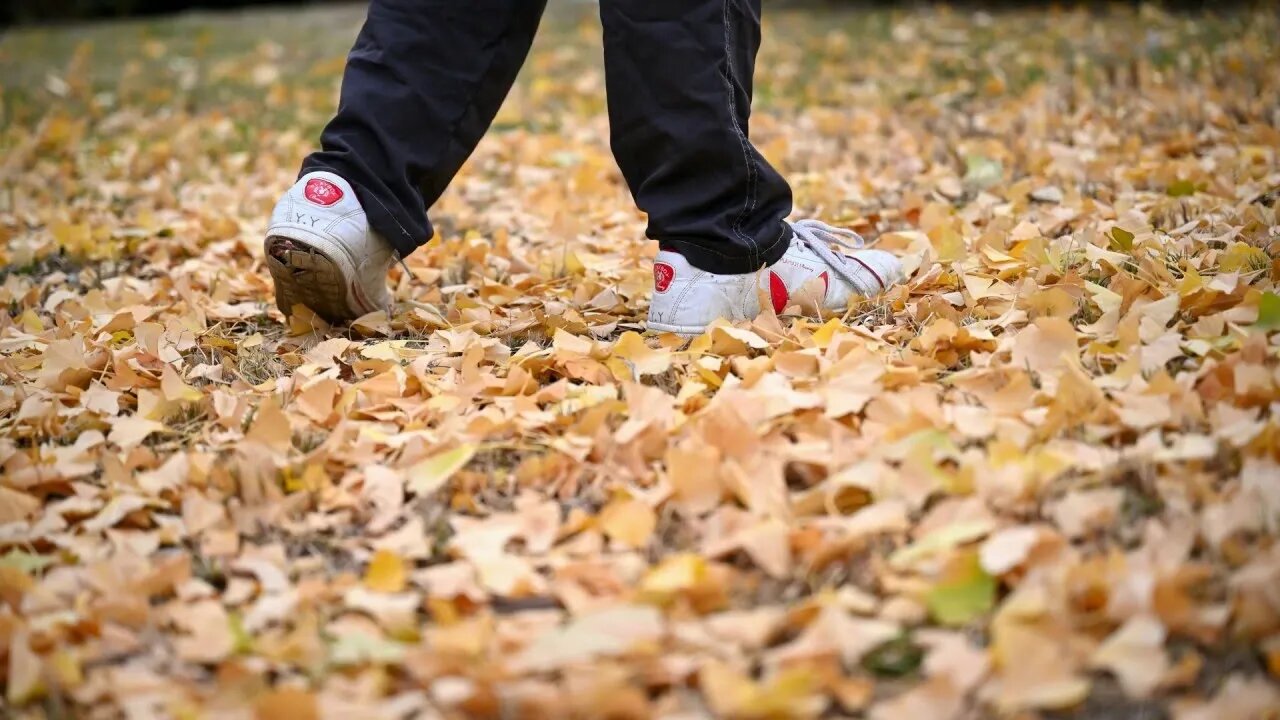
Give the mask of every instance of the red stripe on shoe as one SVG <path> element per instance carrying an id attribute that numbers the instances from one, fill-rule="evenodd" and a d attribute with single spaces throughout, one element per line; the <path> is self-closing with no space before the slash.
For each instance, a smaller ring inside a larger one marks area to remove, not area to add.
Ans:
<path id="1" fill-rule="evenodd" d="M 888 288 L 887 287 L 881 277 L 865 262 L 855 256 L 846 256 L 858 263 L 875 277 L 880 286 L 882 291 Z"/>
<path id="2" fill-rule="evenodd" d="M 770 271 L 770 296 L 775 314 L 779 314 L 783 312 L 789 299 L 789 293 L 782 279 L 778 276 L 776 272 Z"/>
<path id="3" fill-rule="evenodd" d="M 829 290 L 829 275 L 828 271 L 823 271 L 818 277 L 823 281 L 824 285 L 823 300 L 825 301 L 826 296 Z"/>

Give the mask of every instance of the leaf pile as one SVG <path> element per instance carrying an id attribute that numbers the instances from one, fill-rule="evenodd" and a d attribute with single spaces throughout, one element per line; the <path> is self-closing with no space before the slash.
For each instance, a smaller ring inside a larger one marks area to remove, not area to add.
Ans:
<path id="1" fill-rule="evenodd" d="M 328 114 L 359 9 L 341 8 L 26 31 L 1 44 L 0 209 L 0 659 L 5 712 L 16 717 L 682 717 L 769 718 L 1167 717 L 1182 720 L 1274 717 L 1280 702 L 1280 218 L 1280 28 L 1274 12 L 1207 17 L 1138 12 L 791 11 L 768 17 L 756 88 L 753 137 L 794 183 L 798 212 L 854 228 L 904 257 L 911 279 L 885 296 L 818 321 L 765 315 L 739 328 L 722 323 L 690 342 L 642 334 L 654 252 L 608 153 L 597 25 L 587 8 L 555 4 L 526 72 L 487 138 L 436 211 L 440 236 L 392 273 L 398 307 L 336 330 L 309 316 L 282 322 L 259 253 L 265 217 Z"/>

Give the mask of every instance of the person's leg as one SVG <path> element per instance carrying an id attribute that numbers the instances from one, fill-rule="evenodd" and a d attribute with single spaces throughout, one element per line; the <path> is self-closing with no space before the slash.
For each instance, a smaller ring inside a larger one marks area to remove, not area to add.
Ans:
<path id="1" fill-rule="evenodd" d="M 436 201 L 489 127 L 527 55 L 547 0 L 372 0 L 365 23 L 348 58 L 343 78 L 339 110 L 321 134 L 321 150 L 304 160 L 301 175 L 320 170 L 332 172 L 350 183 L 371 225 L 403 257 L 433 236 L 426 210 Z"/>
<path id="2" fill-rule="evenodd" d="M 754 66 L 760 39 L 761 0 L 601 0 L 607 90 L 613 152 L 638 206 L 649 215 L 648 235 L 666 249 L 676 251 L 695 267 L 713 273 L 750 273 L 779 260 L 787 249 L 791 234 L 783 220 L 791 211 L 791 188 L 750 143 L 748 126 Z"/>
<path id="3" fill-rule="evenodd" d="M 832 250 L 832 244 L 860 248 L 863 241 L 854 233 L 813 220 L 785 223 L 793 205 L 789 186 L 750 143 L 748 131 L 754 64 L 761 37 L 761 0 L 600 0 L 605 42 L 606 80 L 613 152 L 639 207 L 649 215 L 648 235 L 662 247 L 654 261 L 654 289 L 646 325 L 650 330 L 696 336 L 720 318 L 733 322 L 755 318 L 763 300 L 779 315 L 792 307 L 817 316 L 842 312 L 855 296 L 876 295 L 902 279 L 902 264 L 887 252 L 863 249 L 848 255 Z"/>

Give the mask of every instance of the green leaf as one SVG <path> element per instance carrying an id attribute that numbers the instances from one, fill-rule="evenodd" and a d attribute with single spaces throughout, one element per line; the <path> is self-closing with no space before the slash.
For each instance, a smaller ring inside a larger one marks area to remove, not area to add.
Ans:
<path id="1" fill-rule="evenodd" d="M 1167 188 L 1167 194 L 1172 197 L 1180 197 L 1194 195 L 1197 191 L 1195 186 L 1191 181 L 1183 179 L 1184 180 L 1178 180 L 1170 184 Z"/>
<path id="2" fill-rule="evenodd" d="M 244 626 L 242 617 L 240 613 L 235 611 L 228 612 L 228 625 L 234 641 L 233 652 L 240 654 L 250 654 L 253 650 L 253 638 L 247 631 Z"/>
<path id="3" fill-rule="evenodd" d="M 915 672 L 921 665 L 924 655 L 924 650 L 912 640 L 909 635 L 903 634 L 876 647 L 864 656 L 861 663 L 865 670 L 882 677 L 902 677 Z"/>
<path id="4" fill-rule="evenodd" d="M 1258 317 L 1254 324 L 1256 328 L 1267 330 L 1280 329 L 1280 295 L 1269 291 L 1263 293 L 1258 306 Z"/>
<path id="5" fill-rule="evenodd" d="M 432 456 L 410 467 L 407 472 L 409 490 L 419 495 L 427 495 L 444 486 L 451 476 L 467 464 L 478 449 L 475 444 L 464 444 L 452 449 Z"/>
<path id="6" fill-rule="evenodd" d="M 1003 167 L 1000 161 L 976 154 L 965 157 L 966 170 L 963 181 L 966 185 L 980 190 L 989 188 L 1001 182 L 1003 175 Z"/>
<path id="7" fill-rule="evenodd" d="M 892 568 L 901 570 L 910 568 L 923 559 L 939 555 L 956 547 L 976 540 L 989 533 L 994 527 L 991 521 L 980 519 L 953 523 L 936 529 L 909 545 L 899 549 L 890 556 L 888 562 Z"/>
<path id="8" fill-rule="evenodd" d="M 951 559 L 943 573 L 942 580 L 931 589 L 926 597 L 926 604 L 935 620 L 946 625 L 964 625 L 986 613 L 993 607 L 996 595 L 997 580 L 982 569 L 977 552 L 971 550 L 960 553 Z"/>
<path id="9" fill-rule="evenodd" d="M 1134 234 L 1115 225 L 1112 229 L 1110 236 L 1113 248 L 1123 252 L 1130 253 L 1133 249 Z"/>
<path id="10" fill-rule="evenodd" d="M 404 660 L 405 648 L 403 644 L 373 636 L 360 632 L 351 632 L 338 636 L 330 645 L 330 660 L 334 665 L 341 666 L 361 665 L 365 663 L 394 664 Z"/>
<path id="11" fill-rule="evenodd" d="M 16 550 L 11 550 L 0 558 L 0 566 L 14 567 L 29 575 L 34 574 L 55 563 L 55 559 L 48 556 L 33 554 Z"/>

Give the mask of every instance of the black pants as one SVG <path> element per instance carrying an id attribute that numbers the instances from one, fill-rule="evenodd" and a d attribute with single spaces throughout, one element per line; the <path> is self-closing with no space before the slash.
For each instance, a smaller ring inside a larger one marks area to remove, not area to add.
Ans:
<path id="1" fill-rule="evenodd" d="M 791 189 L 747 139 L 753 70 L 760 39 L 760 0 L 600 0 L 612 150 L 638 206 L 649 215 L 648 235 L 702 269 L 722 273 L 749 273 L 780 258 L 789 244 L 784 219 L 791 211 Z M 373 227 L 405 256 L 433 236 L 425 211 L 436 201 L 488 128 L 527 55 L 547 0 L 372 0 L 366 21 L 349 56 L 343 80 L 340 108 L 321 136 L 322 149 L 305 160 L 303 172 L 326 168 L 346 178 L 353 185 Z"/>

